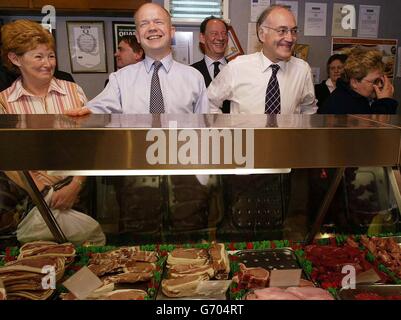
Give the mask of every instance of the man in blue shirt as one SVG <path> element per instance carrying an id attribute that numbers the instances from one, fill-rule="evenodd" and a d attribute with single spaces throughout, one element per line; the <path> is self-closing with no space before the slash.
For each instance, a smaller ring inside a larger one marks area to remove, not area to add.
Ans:
<path id="1" fill-rule="evenodd" d="M 136 36 L 145 53 L 145 59 L 139 63 L 128 66 L 110 75 L 108 84 L 104 90 L 87 104 L 87 108 L 71 111 L 68 115 L 83 115 L 91 112 L 96 113 L 114 113 L 135 114 L 158 113 L 209 113 L 209 109 L 206 89 L 203 77 L 200 72 L 189 66 L 174 61 L 172 55 L 171 42 L 176 29 L 172 26 L 170 14 L 160 5 L 152 3 L 146 3 L 139 8 L 134 17 L 137 29 Z M 152 99 L 158 101 L 152 103 Z"/>

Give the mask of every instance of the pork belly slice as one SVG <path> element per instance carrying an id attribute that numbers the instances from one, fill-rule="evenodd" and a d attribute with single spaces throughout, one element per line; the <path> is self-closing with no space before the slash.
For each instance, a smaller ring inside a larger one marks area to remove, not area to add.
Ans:
<path id="1" fill-rule="evenodd" d="M 190 265 L 188 264 L 201 266 L 206 264 L 208 259 L 208 254 L 205 249 L 189 248 L 176 248 L 168 255 L 167 262 L 168 265 L 177 265 L 179 264 Z"/>
<path id="2" fill-rule="evenodd" d="M 8 299 L 11 300 L 27 300 L 25 299 L 32 300 L 45 300 L 51 297 L 54 292 L 55 291 L 50 289 L 48 290 L 28 291 L 23 291 L 13 292 L 8 294 Z"/>
<path id="3" fill-rule="evenodd" d="M 191 276 L 207 275 L 209 279 L 210 278 L 213 278 L 215 274 L 215 269 L 210 264 L 206 264 L 202 266 L 194 265 L 185 265 L 179 264 L 181 265 L 175 265 L 170 268 L 168 274 L 169 278 L 176 278 L 188 276 L 193 275 Z"/>
<path id="4" fill-rule="evenodd" d="M 39 248 L 46 247 L 56 246 L 59 245 L 57 242 L 50 241 L 46 241 L 38 240 L 40 241 L 35 241 L 26 243 L 20 248 L 20 252 L 32 250 L 35 250 Z"/>
<path id="5" fill-rule="evenodd" d="M 189 276 L 172 279 L 166 279 L 162 280 L 161 287 L 162 285 L 162 291 L 166 296 L 171 297 L 188 297 L 196 295 L 196 291 L 198 284 L 202 281 L 208 280 L 208 277 L 204 275 L 198 276 Z"/>
<path id="6" fill-rule="evenodd" d="M 64 275 L 65 265 L 65 258 L 61 257 L 47 256 L 35 256 L 33 257 L 29 257 L 7 263 L 5 266 L 0 268 L 0 278 L 3 273 L 7 273 L 11 271 L 25 271 L 34 273 L 38 273 L 42 274 L 43 267 L 48 266 L 55 266 L 56 277 L 58 281 Z"/>
<path id="7" fill-rule="evenodd" d="M 31 242 L 21 247 L 20 252 L 18 259 L 24 258 L 32 256 L 52 256 L 71 257 L 75 257 L 75 248 L 73 244 L 69 243 L 59 244 L 55 244 L 50 242 L 40 243 L 36 248 Z"/>

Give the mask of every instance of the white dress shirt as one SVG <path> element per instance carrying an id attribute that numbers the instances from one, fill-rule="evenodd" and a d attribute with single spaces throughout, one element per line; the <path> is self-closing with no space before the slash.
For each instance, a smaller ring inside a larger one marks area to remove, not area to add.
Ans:
<path id="1" fill-rule="evenodd" d="M 219 67 L 220 71 L 223 70 L 221 69 L 227 65 L 227 61 L 224 57 L 218 60 L 214 60 L 206 55 L 205 54 L 204 59 L 211 79 L 214 79 L 214 62 L 219 61 L 220 63 Z"/>
<path id="2" fill-rule="evenodd" d="M 87 104 L 90 110 L 94 113 L 113 113 L 136 114 L 144 114 L 149 113 L 151 81 L 154 69 L 153 65 L 154 59 L 147 57 L 142 61 L 125 67 L 115 72 L 110 74 L 108 83 L 104 90 Z M 189 66 L 174 61 L 171 54 L 161 60 L 163 65 L 158 72 L 164 103 L 165 113 L 209 113 L 207 94 L 203 76 L 198 70 Z"/>
<path id="3" fill-rule="evenodd" d="M 265 110 L 265 98 L 267 86 L 272 73 L 270 66 L 273 63 L 261 52 L 240 56 L 231 61 L 227 65 L 212 82 L 208 88 L 208 92 L 209 104 L 211 113 L 221 113 L 221 107 L 224 100 L 231 100 L 231 113 L 242 114 L 264 114 Z M 280 89 L 281 107 L 281 114 L 297 114 L 301 113 L 310 114 L 316 113 L 317 109 L 311 70 L 309 65 L 304 61 L 295 57 L 291 57 L 290 61 L 284 62 L 282 61 L 277 64 L 281 67 L 277 74 Z"/>
<path id="4" fill-rule="evenodd" d="M 327 78 L 326 85 L 328 88 L 330 93 L 332 93 L 336 88 L 331 79 L 329 78 L 328 80 Z"/>

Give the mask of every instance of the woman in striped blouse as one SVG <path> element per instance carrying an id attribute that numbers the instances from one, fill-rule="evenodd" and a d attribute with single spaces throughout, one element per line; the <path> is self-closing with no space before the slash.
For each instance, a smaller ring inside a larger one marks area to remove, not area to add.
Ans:
<path id="1" fill-rule="evenodd" d="M 0 93 L 0 113 L 11 114 L 64 114 L 67 110 L 81 108 L 86 104 L 87 99 L 81 87 L 72 82 L 56 79 L 54 73 L 56 66 L 55 41 L 52 35 L 37 22 L 21 19 L 4 25 L 1 30 L 2 49 L 1 56 L 4 66 L 10 70 L 20 75 L 11 86 Z M 54 209 L 66 210 L 71 208 L 78 200 L 85 177 L 74 177 L 71 182 L 54 193 L 49 206 Z M 54 177 L 47 175 L 46 171 L 30 171 L 37 186 L 41 190 L 60 181 L 66 177 Z"/>

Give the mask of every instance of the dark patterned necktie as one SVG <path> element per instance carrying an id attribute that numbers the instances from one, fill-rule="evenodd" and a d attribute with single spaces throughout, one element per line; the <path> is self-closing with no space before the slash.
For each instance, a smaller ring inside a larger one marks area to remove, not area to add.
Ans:
<path id="1" fill-rule="evenodd" d="M 280 66 L 276 64 L 272 64 L 271 66 L 272 70 L 272 74 L 267 87 L 265 99 L 265 114 L 276 114 L 280 113 L 280 107 L 281 102 L 280 95 L 280 91 L 279 84 L 277 78 L 277 73 L 280 68 Z"/>
<path id="2" fill-rule="evenodd" d="M 154 67 L 154 71 L 152 77 L 151 83 L 150 100 L 150 113 L 153 114 L 160 114 L 165 112 L 163 97 L 160 84 L 160 80 L 159 77 L 158 72 L 162 64 L 160 61 L 156 61 L 153 63 Z"/>
<path id="3" fill-rule="evenodd" d="M 217 78 L 215 77 L 219 74 L 220 70 L 220 67 L 219 69 L 220 62 L 218 61 L 214 62 L 213 61 L 214 69 L 214 78 Z"/>

